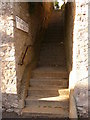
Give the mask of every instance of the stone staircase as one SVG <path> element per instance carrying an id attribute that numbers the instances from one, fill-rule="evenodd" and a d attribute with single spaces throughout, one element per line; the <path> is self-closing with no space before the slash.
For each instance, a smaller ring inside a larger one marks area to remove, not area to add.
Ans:
<path id="1" fill-rule="evenodd" d="M 60 118 L 68 118 L 69 116 L 69 99 L 68 80 L 68 73 L 66 69 L 66 64 L 64 46 L 64 36 L 63 25 L 59 23 L 62 23 L 62 19 L 58 18 L 57 15 L 59 15 L 54 13 L 57 11 L 55 11 L 52 15 L 50 23 L 46 32 L 44 40 L 43 39 L 40 55 L 40 59 L 38 63 L 38 67 L 32 72 L 32 77 L 30 80 L 30 86 L 28 90 L 28 95 L 25 101 L 26 106 L 25 107 L 22 111 L 23 116 L 26 117 L 41 117 Z M 54 18 L 55 20 L 55 14 L 56 16 L 57 20 L 53 21 Z M 57 21 L 58 20 L 59 20 L 59 22 Z M 60 18 L 60 15 L 59 16 Z"/>

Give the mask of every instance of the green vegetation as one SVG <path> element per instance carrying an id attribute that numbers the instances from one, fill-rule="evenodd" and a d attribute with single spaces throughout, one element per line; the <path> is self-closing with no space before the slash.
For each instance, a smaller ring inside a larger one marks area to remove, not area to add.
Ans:
<path id="1" fill-rule="evenodd" d="M 59 8 L 59 2 L 56 0 L 55 3 L 56 8 Z"/>

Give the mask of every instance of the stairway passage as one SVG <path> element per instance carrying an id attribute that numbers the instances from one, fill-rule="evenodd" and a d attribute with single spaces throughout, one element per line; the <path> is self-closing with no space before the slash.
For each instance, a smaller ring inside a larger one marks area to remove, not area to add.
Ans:
<path id="1" fill-rule="evenodd" d="M 51 17 L 51 19 L 47 30 L 45 36 L 44 41 L 43 39 L 40 55 L 40 59 L 38 63 L 38 67 L 32 72 L 32 77 L 30 80 L 30 86 L 28 90 L 28 96 L 25 100 L 26 105 L 22 112 L 25 117 L 35 116 L 46 117 L 50 117 L 57 118 L 55 117 L 62 118 L 68 118 L 69 110 L 69 99 L 68 80 L 68 73 L 66 69 L 66 64 L 64 46 L 64 36 L 63 21 L 61 13 L 58 13 L 61 11 L 54 11 Z"/>

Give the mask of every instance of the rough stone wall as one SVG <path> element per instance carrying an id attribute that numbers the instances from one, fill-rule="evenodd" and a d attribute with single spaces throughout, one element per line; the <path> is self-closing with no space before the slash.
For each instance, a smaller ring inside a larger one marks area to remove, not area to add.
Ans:
<path id="1" fill-rule="evenodd" d="M 3 2 L 5 3 L 0 3 L 0 22 L 1 20 L 0 27 L 1 25 L 0 30 L 1 34 L 2 42 L 0 45 L 0 49 L 2 49 L 2 53 L 1 51 L 0 56 L 2 59 L 2 86 L 3 104 L 3 110 L 5 110 L 9 112 L 14 111 L 18 113 L 19 111 L 19 105 L 18 107 L 19 100 L 18 96 L 21 91 L 20 90 L 21 87 L 19 87 L 24 85 L 21 90 L 26 88 L 27 87 L 28 87 L 28 83 L 27 81 L 30 79 L 31 71 L 27 71 L 30 70 L 31 70 L 31 65 L 29 65 L 29 63 L 31 64 L 32 59 L 33 61 L 33 56 L 35 56 L 35 51 L 33 48 L 29 48 L 26 54 L 23 65 L 18 65 L 19 62 L 21 58 L 22 52 L 23 52 L 26 45 L 34 43 L 37 37 L 37 35 L 41 27 L 42 26 L 46 26 L 48 22 L 47 23 L 47 18 L 45 21 L 44 18 L 47 12 L 47 16 L 49 17 L 51 10 L 52 9 L 47 10 L 49 5 L 46 6 L 48 7 L 43 7 L 37 3 L 34 13 L 32 14 L 29 12 L 30 8 L 29 4 L 27 3 L 19 3 L 21 2 L 15 3 L 7 3 Z M 29 27 L 29 31 L 28 33 L 23 31 L 16 28 L 16 16 L 20 17 L 23 20 L 27 23 Z M 26 73 L 28 77 L 26 80 L 24 73 Z M 30 66 L 29 67 L 28 69 L 29 70 L 26 70 L 28 65 Z M 26 83 L 24 82 L 27 82 L 27 85 Z M 25 86 L 26 85 L 26 87 Z"/>
<path id="2" fill-rule="evenodd" d="M 66 34 L 65 38 L 66 42 L 65 46 L 66 44 L 67 66 L 70 73 L 69 78 L 69 89 L 73 89 L 74 87 L 74 95 L 76 102 L 78 112 L 78 116 L 81 117 L 87 117 L 88 115 L 88 3 L 83 2 L 79 1 L 81 2 L 71 3 L 67 3 L 66 8 Z"/>
<path id="3" fill-rule="evenodd" d="M 88 117 L 90 117 L 90 102 L 89 104 L 90 98 L 90 1 L 88 4 Z"/>
<path id="4" fill-rule="evenodd" d="M 80 2 L 76 3 L 76 13 L 75 18 L 76 16 L 75 20 L 76 32 L 75 36 L 76 35 L 77 44 L 76 55 L 76 76 L 77 82 L 75 86 L 74 93 L 75 98 L 76 100 L 78 112 L 79 117 L 88 117 L 88 3 L 84 2 Z"/>
<path id="5" fill-rule="evenodd" d="M 13 107 L 17 107 L 17 102 L 18 104 L 16 93 L 17 95 L 16 80 L 16 68 L 15 57 L 15 53 L 14 36 L 14 32 L 13 15 L 13 4 L 11 3 L 12 4 L 6 3 L 1 3 L 0 1 L 0 22 L 1 20 L 0 24 L 1 28 L 0 26 L 1 42 L 0 47 L 1 51 L 0 56 L 2 59 L 2 72 L 1 76 L 2 84 L 2 89 L 3 97 L 2 95 L 3 101 L 3 106 L 4 108 L 8 108 L 8 110 L 6 109 L 7 111 L 11 111 L 10 106 L 13 110 Z M 12 104 L 8 103 L 11 102 L 12 102 Z M 15 103 L 13 102 L 15 99 Z"/>

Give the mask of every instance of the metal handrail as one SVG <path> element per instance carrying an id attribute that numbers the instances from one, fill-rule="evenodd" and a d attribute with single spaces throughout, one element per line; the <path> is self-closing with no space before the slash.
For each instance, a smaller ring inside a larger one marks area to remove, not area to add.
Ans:
<path id="1" fill-rule="evenodd" d="M 23 54 L 23 51 L 19 62 L 18 61 L 18 65 L 23 65 L 24 59 L 28 50 L 28 48 L 34 46 L 32 45 L 27 45 Z"/>
<path id="2" fill-rule="evenodd" d="M 29 47 L 33 47 L 36 41 L 34 41 L 33 45 L 26 45 L 26 47 L 24 51 L 26 51 L 24 53 L 22 52 L 20 59 L 18 63 L 18 65 L 23 65 L 24 60 Z M 41 23 L 43 24 L 43 22 L 44 22 L 46 18 L 44 18 Z M 40 28 L 40 32 L 42 29 L 42 25 Z M 37 25 L 39 26 L 39 24 Z M 38 28 L 39 28 L 40 27 L 38 27 Z M 37 30 L 37 32 L 38 32 L 38 31 Z"/>

